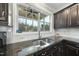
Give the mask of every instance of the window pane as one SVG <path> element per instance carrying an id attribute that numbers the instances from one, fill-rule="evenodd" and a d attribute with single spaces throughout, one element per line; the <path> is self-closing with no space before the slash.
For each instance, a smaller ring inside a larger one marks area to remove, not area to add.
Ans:
<path id="1" fill-rule="evenodd" d="M 49 16 L 42 14 L 41 13 L 40 17 L 41 15 L 40 20 L 41 31 L 49 31 L 50 30 L 49 19 L 50 21 Z"/>
<path id="2" fill-rule="evenodd" d="M 19 28 L 21 31 L 25 31 L 27 26 L 26 23 L 26 19 L 21 17 L 19 17 L 18 20 L 19 24 Z"/>
<path id="3" fill-rule="evenodd" d="M 43 18 L 39 20 L 42 22 L 44 22 L 44 18 Z"/>
<path id="4" fill-rule="evenodd" d="M 30 25 L 28 26 L 32 25 L 32 20 L 31 19 L 27 19 L 27 25 Z"/>
<path id="5" fill-rule="evenodd" d="M 33 22 L 33 26 L 38 26 L 38 23 L 35 19 Z"/>
<path id="6" fill-rule="evenodd" d="M 27 11 L 26 10 L 28 9 L 21 5 L 17 5 L 19 6 L 17 7 L 19 16 L 21 16 L 26 17 L 27 15 Z"/>
<path id="7" fill-rule="evenodd" d="M 36 31 L 38 30 L 38 13 L 40 12 L 36 12 L 38 11 L 33 9 L 29 6 L 30 7 L 19 5 L 18 6 L 18 17 L 19 15 L 18 19 L 19 25 L 19 29 L 23 31 L 29 32 L 33 31 L 31 32 Z M 40 20 L 39 24 L 40 22 L 40 27 L 41 31 L 49 31 L 50 29 L 49 20 L 50 20 L 48 15 L 46 15 L 42 13 L 40 13 Z"/>
<path id="8" fill-rule="evenodd" d="M 33 20 L 33 31 L 37 31 L 38 27 L 38 21 L 37 20 Z"/>
<path id="9" fill-rule="evenodd" d="M 50 20 L 49 16 L 46 16 L 45 18 L 45 22 L 48 22 L 49 24 L 49 18 Z"/>
<path id="10" fill-rule="evenodd" d="M 18 20 L 19 24 L 20 23 L 26 24 L 26 19 L 22 17 L 19 17 Z"/>
<path id="11" fill-rule="evenodd" d="M 50 28 L 50 27 L 49 23 L 45 23 L 45 29 L 47 32 Z"/>
<path id="12" fill-rule="evenodd" d="M 40 22 L 40 27 L 41 31 L 44 31 L 44 22 Z"/>
<path id="13" fill-rule="evenodd" d="M 38 12 L 29 7 L 21 6 L 23 5 L 18 5 L 17 8 L 18 6 L 17 10 L 18 8 L 18 16 L 21 18 L 18 18 L 19 24 L 19 29 L 23 31 L 37 31 L 38 23 Z"/>
<path id="14" fill-rule="evenodd" d="M 27 31 L 32 31 L 33 26 L 32 25 L 32 20 L 31 19 L 27 19 Z"/>

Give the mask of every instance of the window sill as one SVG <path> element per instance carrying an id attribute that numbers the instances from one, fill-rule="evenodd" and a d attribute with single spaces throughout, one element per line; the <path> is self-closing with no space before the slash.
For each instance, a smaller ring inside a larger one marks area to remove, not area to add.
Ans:
<path id="1" fill-rule="evenodd" d="M 16 33 L 16 35 L 38 35 L 39 32 L 23 32 L 21 33 Z M 42 31 L 40 32 L 41 34 L 46 33 L 52 33 L 49 31 Z"/>

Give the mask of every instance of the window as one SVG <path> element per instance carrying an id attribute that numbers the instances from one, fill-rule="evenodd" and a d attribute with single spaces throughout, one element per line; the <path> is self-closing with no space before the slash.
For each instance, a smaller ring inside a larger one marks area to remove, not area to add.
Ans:
<path id="1" fill-rule="evenodd" d="M 39 12 L 38 12 L 35 10 L 29 7 L 25 7 L 21 5 L 17 5 L 18 13 L 18 19 L 19 27 L 18 25 L 20 31 L 21 30 L 23 32 L 34 32 L 38 31 L 39 23 L 40 23 L 40 27 L 41 31 L 49 31 L 50 29 L 50 27 L 49 16 Z M 40 22 L 38 23 L 38 18 L 39 13 L 40 13 L 40 17 L 39 18 L 40 18 Z"/>
<path id="2" fill-rule="evenodd" d="M 50 29 L 50 27 L 49 16 L 45 15 L 42 15 L 41 13 L 40 25 L 41 31 L 49 31 Z"/>
<path id="3" fill-rule="evenodd" d="M 18 16 L 19 28 L 21 31 L 25 31 L 29 32 L 33 31 L 31 32 L 36 31 L 37 31 L 38 23 L 38 12 L 32 10 L 32 9 L 24 7 L 25 6 L 18 5 Z"/>

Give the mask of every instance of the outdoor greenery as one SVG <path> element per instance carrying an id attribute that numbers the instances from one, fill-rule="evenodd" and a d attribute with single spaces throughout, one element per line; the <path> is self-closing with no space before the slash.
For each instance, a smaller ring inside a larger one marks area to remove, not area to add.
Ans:
<path id="1" fill-rule="evenodd" d="M 35 12 L 35 9 L 33 12 L 32 8 L 31 11 L 27 11 L 30 10 L 30 9 L 25 8 L 22 6 L 18 6 L 18 17 L 19 15 L 18 19 L 19 25 L 19 29 L 24 32 L 24 31 L 27 32 L 31 32 L 39 30 L 38 29 L 38 14 L 39 13 Z M 50 29 L 49 30 L 50 27 L 50 23 L 49 25 L 50 21 L 49 23 L 49 17 L 48 16 L 41 13 L 40 14 L 40 27 L 41 31 L 49 31 Z"/>

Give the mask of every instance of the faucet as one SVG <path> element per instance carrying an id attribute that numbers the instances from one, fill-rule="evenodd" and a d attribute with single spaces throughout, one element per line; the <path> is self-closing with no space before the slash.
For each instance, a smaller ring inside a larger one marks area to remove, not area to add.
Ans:
<path id="1" fill-rule="evenodd" d="M 32 41 L 32 42 L 39 41 L 39 44 L 41 39 L 40 30 L 40 13 L 38 13 L 38 26 L 39 24 L 38 31 L 38 39 Z"/>
<path id="2" fill-rule="evenodd" d="M 38 35 L 39 35 L 39 39 L 41 39 L 41 35 L 39 30 Z"/>

